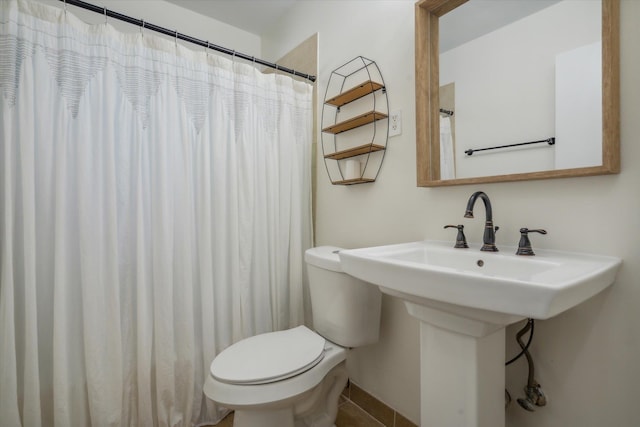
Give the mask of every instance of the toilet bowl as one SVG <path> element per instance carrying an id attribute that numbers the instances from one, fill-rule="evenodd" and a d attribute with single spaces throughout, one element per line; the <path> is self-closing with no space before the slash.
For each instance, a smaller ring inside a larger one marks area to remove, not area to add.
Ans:
<path id="1" fill-rule="evenodd" d="M 208 398 L 227 408 L 235 410 L 234 427 L 262 426 L 267 427 L 296 427 L 300 426 L 329 427 L 334 425 L 339 395 L 346 385 L 348 377 L 345 365 L 346 349 L 328 341 L 304 326 L 293 329 L 260 335 L 243 340 L 223 351 L 212 363 L 210 374 L 205 382 L 204 391 Z M 242 372 L 241 365 L 250 356 L 254 358 L 254 363 L 248 363 L 250 373 Z M 306 347 L 314 350 L 291 357 L 291 350 Z M 283 360 L 289 362 L 288 368 L 284 368 Z"/>
<path id="2" fill-rule="evenodd" d="M 213 361 L 204 386 L 204 393 L 210 400 L 235 411 L 234 427 L 334 427 L 339 397 L 347 382 L 346 359 L 348 348 L 372 343 L 378 341 L 380 314 L 380 293 L 377 287 L 344 274 L 341 269 L 338 254 L 339 248 L 326 246 L 310 249 L 304 254 L 308 269 L 314 329 L 302 326 L 286 330 L 257 335 L 237 342 L 220 353 Z"/>

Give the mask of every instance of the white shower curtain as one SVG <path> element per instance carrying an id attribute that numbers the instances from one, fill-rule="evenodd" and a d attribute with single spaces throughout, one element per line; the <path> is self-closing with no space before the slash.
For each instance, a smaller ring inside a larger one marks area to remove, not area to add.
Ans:
<path id="1" fill-rule="evenodd" d="M 291 327 L 303 322 L 303 252 L 311 243 L 310 188 L 311 86 L 281 75 L 264 75 L 250 67 L 202 51 L 196 52 L 148 34 L 120 34 L 108 25 L 89 26 L 59 9 L 24 1 L 0 0 L 0 426 L 186 426 L 216 419 L 220 412 L 203 398 L 202 386 L 213 356 L 234 341 L 258 333 Z"/>
<path id="2" fill-rule="evenodd" d="M 455 170 L 454 145 L 450 118 L 441 116 L 440 119 L 440 179 L 442 180 L 455 178 Z"/>

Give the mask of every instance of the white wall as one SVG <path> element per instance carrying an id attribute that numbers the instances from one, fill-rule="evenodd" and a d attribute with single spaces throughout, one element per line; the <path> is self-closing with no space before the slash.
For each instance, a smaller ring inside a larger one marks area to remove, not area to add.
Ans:
<path id="1" fill-rule="evenodd" d="M 91 3 L 157 25 L 227 48 L 253 56 L 261 57 L 261 40 L 258 36 L 224 23 L 161 0 L 101 0 L 100 2 L 88 1 Z M 67 10 L 86 22 L 96 24 L 105 22 L 105 16 L 73 6 L 68 5 Z M 107 22 L 121 31 L 128 32 L 136 32 L 141 31 L 139 27 L 108 17 Z M 43 3 L 61 8 L 65 5 L 56 0 L 35 0 Z M 179 42 L 194 49 L 205 49 L 181 41 Z M 146 30 L 146 33 L 161 37 L 168 37 L 161 34 Z"/>
<path id="2" fill-rule="evenodd" d="M 549 404 L 534 413 L 527 413 L 515 404 L 507 411 L 507 425 L 516 427 L 602 426 L 633 427 L 640 425 L 640 414 L 637 410 L 637 385 L 640 380 L 640 285 L 637 280 L 640 275 L 640 194 L 636 188 L 640 178 L 640 168 L 634 162 L 640 160 L 640 79 L 640 51 L 636 48 L 640 35 L 640 1 L 621 0 L 621 94 L 622 174 L 609 176 L 435 188 L 416 188 L 414 80 L 414 0 L 364 1 L 301 1 L 263 40 L 263 56 L 276 58 L 315 32 L 319 32 L 320 48 L 319 94 L 324 94 L 324 88 L 332 70 L 360 54 L 378 62 L 387 84 L 390 108 L 403 110 L 403 133 L 389 140 L 388 151 L 376 183 L 347 187 L 330 185 L 320 156 L 318 167 L 317 245 L 330 244 L 350 248 L 430 238 L 455 240 L 455 231 L 443 230 L 445 223 L 464 223 L 469 240 L 480 241 L 483 219 L 462 219 L 466 202 L 472 191 L 482 189 L 488 193 L 493 203 L 495 223 L 501 227 L 497 237 L 498 247 L 518 244 L 519 227 L 544 228 L 550 233 L 545 236 L 531 236 L 534 247 L 581 251 L 615 255 L 624 259 L 617 282 L 608 290 L 579 306 L 552 319 L 538 322 L 532 352 L 536 365 L 536 377 L 547 394 Z M 418 327 L 399 300 L 384 296 L 382 336 L 379 344 L 353 351 L 349 358 L 349 368 L 355 381 L 414 421 L 419 421 L 419 362 Z M 521 361 L 507 369 L 507 383 L 514 397 L 520 397 L 526 380 L 525 364 Z M 518 329 L 511 326 L 506 332 L 511 338 Z M 510 340 L 507 346 L 510 353 L 516 349 Z"/>

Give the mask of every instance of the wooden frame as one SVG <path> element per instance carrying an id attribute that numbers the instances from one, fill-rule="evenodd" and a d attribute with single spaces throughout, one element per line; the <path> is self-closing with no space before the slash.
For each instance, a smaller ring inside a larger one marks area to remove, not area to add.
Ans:
<path id="1" fill-rule="evenodd" d="M 439 77 L 439 17 L 465 3 L 468 0 L 419 0 L 415 6 L 415 53 L 417 185 L 428 187 L 557 178 L 614 174 L 620 172 L 620 112 L 619 21 L 620 17 L 619 0 L 602 0 L 602 30 L 603 68 L 602 72 L 603 132 L 602 150 L 603 156 L 603 166 L 543 171 L 538 172 L 440 180 Z"/>

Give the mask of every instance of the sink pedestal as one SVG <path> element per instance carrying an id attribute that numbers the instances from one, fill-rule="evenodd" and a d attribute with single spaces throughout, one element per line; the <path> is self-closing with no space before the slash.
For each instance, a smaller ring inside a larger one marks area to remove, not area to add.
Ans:
<path id="1" fill-rule="evenodd" d="M 465 250 L 453 248 L 450 242 L 427 241 L 340 251 L 339 255 L 343 272 L 378 286 L 382 292 L 403 299 L 410 315 L 420 320 L 421 348 L 421 427 L 504 427 L 505 423 L 505 327 L 524 318 L 547 319 L 581 303 L 612 284 L 622 260 L 614 257 L 537 249 L 535 258 L 515 255 L 517 248 L 502 248 L 504 252 L 481 252 L 480 245 L 472 244 Z"/>
<path id="2" fill-rule="evenodd" d="M 420 304 L 404 301 L 409 313 L 420 320 L 421 358 L 421 426 L 456 427 L 505 427 L 505 326 L 504 321 L 511 323 L 521 319 L 512 317 L 496 319 L 499 323 L 471 319 Z"/>
<path id="3" fill-rule="evenodd" d="M 421 427 L 505 427 L 504 397 L 505 375 L 505 326 L 528 318 L 547 319 L 581 303 L 613 284 L 621 259 L 613 257 L 538 249 L 535 257 L 516 256 L 516 248 L 503 247 L 503 252 L 482 252 L 479 245 L 471 244 L 469 249 L 461 250 L 452 247 L 451 242 L 427 241 L 407 243 L 341 251 L 339 255 L 343 272 L 378 286 L 382 292 L 403 299 L 410 314 L 420 320 L 421 348 Z"/>

